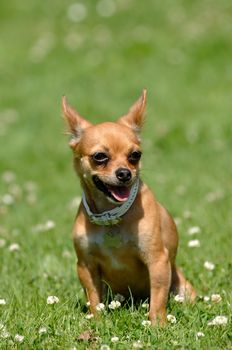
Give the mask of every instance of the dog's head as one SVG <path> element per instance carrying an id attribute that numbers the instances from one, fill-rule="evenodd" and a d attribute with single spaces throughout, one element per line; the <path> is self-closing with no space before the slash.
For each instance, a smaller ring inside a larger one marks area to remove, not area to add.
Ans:
<path id="1" fill-rule="evenodd" d="M 140 139 L 139 134 L 144 121 L 144 115 L 146 103 L 146 90 L 144 90 L 141 96 L 136 103 L 132 106 L 127 114 L 120 118 L 115 122 L 107 122 L 94 125 L 89 122 L 79 115 L 79 113 L 69 106 L 65 97 L 62 100 L 62 110 L 67 121 L 71 139 L 69 144 L 73 151 L 75 168 L 81 180 L 82 185 L 92 198 L 102 196 L 115 204 L 119 204 L 127 200 L 130 194 L 131 187 L 138 177 L 141 154 Z"/>

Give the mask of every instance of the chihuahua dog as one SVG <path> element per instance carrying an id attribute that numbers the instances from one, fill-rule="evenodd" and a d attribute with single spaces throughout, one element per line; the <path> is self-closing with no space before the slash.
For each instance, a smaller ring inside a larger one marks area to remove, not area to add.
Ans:
<path id="1" fill-rule="evenodd" d="M 115 122 L 106 122 L 95 125 L 86 120 L 68 104 L 66 98 L 62 98 L 62 110 L 68 126 L 71 137 L 69 144 L 73 151 L 75 169 L 79 177 L 83 191 L 83 196 L 75 222 L 73 234 L 74 244 L 78 260 L 77 265 L 77 272 L 89 302 L 91 314 L 97 314 L 97 306 L 104 298 L 106 287 L 110 287 L 113 293 L 119 293 L 125 296 L 132 296 L 137 299 L 149 298 L 150 302 L 149 313 L 149 318 L 152 324 L 164 324 L 166 320 L 166 306 L 169 293 L 179 294 L 190 300 L 194 300 L 195 292 L 192 286 L 185 278 L 180 270 L 175 266 L 175 260 L 178 243 L 178 236 L 175 224 L 169 213 L 155 198 L 148 186 L 142 182 L 139 175 L 141 152 L 140 132 L 144 122 L 144 116 L 146 104 L 146 89 L 134 105 L 130 108 L 128 113 L 120 118 Z"/>

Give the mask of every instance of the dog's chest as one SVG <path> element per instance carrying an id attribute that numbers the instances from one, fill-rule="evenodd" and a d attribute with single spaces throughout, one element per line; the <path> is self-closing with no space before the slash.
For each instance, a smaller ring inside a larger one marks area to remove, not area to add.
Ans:
<path id="1" fill-rule="evenodd" d="M 120 230 L 117 226 L 113 227 L 106 227 L 96 232 L 89 232 L 84 234 L 80 234 L 76 237 L 78 241 L 78 244 L 81 250 L 88 255 L 91 255 L 100 260 L 107 260 L 112 267 L 112 268 L 119 269 L 124 268 L 124 257 L 130 255 L 131 251 L 138 251 L 138 244 L 137 239 L 134 234 Z"/>

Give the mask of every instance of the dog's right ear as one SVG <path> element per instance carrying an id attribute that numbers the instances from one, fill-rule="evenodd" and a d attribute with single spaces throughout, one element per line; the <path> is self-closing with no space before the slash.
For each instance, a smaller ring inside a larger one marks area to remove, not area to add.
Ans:
<path id="1" fill-rule="evenodd" d="M 87 121 L 82 117 L 79 114 L 76 110 L 69 105 L 65 96 L 63 96 L 62 99 L 62 109 L 66 122 L 67 120 L 68 128 L 68 134 L 72 135 L 71 136 L 71 139 L 69 143 L 70 147 L 73 149 L 76 147 L 80 140 L 84 130 L 85 129 L 91 126 L 92 124 Z"/>

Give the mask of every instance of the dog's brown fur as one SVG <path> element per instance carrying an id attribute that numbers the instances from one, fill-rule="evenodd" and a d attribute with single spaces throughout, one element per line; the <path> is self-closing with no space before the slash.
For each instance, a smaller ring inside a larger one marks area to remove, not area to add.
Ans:
<path id="1" fill-rule="evenodd" d="M 101 226 L 91 223 L 82 202 L 77 215 L 73 233 L 74 244 L 78 259 L 77 266 L 78 275 L 90 303 L 90 311 L 96 315 L 96 306 L 103 300 L 105 282 L 110 286 L 113 292 L 127 296 L 131 293 L 135 298 L 145 298 L 150 297 L 150 305 L 149 318 L 154 325 L 158 321 L 164 325 L 166 318 L 166 305 L 169 292 L 183 295 L 191 300 L 195 299 L 195 291 L 191 285 L 176 266 L 175 261 L 178 243 L 178 237 L 175 223 L 164 207 L 157 201 L 148 187 L 140 180 L 139 191 L 132 206 L 123 217 L 121 223 L 110 228 L 111 234 L 119 240 L 117 244 L 107 245 L 105 239 L 109 231 L 109 227 Z M 98 213 L 111 209 L 121 204 L 113 201 L 95 186 L 93 179 L 95 175 L 108 186 L 122 186 L 116 175 L 118 168 L 128 169 L 132 178 L 122 185 L 130 189 L 132 185 L 139 176 L 140 161 L 130 162 L 129 155 L 134 151 L 140 151 L 141 147 L 139 133 L 144 121 L 144 115 L 146 103 L 146 90 L 144 90 L 140 98 L 131 108 L 127 114 L 114 122 L 109 122 L 93 125 L 80 116 L 67 102 L 64 96 L 62 103 L 62 109 L 68 124 L 71 135 L 70 147 L 73 149 L 75 169 L 79 177 L 89 205 L 93 212 Z M 98 164 L 93 159 L 93 155 L 97 152 L 104 152 L 110 157 L 104 164 Z"/>

